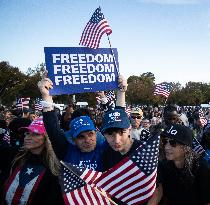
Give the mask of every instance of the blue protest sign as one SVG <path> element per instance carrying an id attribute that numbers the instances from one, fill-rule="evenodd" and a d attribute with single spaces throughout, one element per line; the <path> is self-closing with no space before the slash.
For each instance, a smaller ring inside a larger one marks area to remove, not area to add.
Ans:
<path id="1" fill-rule="evenodd" d="M 115 90 L 118 85 L 117 81 L 118 77 L 118 73 L 115 65 L 115 61 L 119 68 L 118 61 L 118 55 L 116 47 L 112 49 L 114 53 L 114 58 L 110 48 L 101 48 L 95 49 L 79 47 L 44 47 L 46 67 L 48 71 L 48 77 L 52 80 L 53 84 L 53 89 L 49 91 L 51 95 L 69 94 L 87 92 L 92 92 L 108 90 Z"/>

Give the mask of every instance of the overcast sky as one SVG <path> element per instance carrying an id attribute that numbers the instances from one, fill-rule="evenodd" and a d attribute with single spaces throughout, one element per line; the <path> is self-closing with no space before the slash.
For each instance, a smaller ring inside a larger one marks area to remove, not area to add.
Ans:
<path id="1" fill-rule="evenodd" d="M 8 61 L 11 65 L 16 67 L 25 72 L 29 67 L 33 68 L 44 61 L 44 47 L 74 47 L 79 46 L 79 42 L 83 29 L 97 7 L 100 6 L 113 31 L 110 37 L 112 46 L 118 49 L 120 69 L 120 72 L 127 77 L 131 75 L 139 75 L 145 72 L 153 72 L 156 78 L 156 83 L 167 81 L 179 82 L 183 84 L 189 81 L 210 82 L 210 0 L 97 0 L 13 0 L 0 0 L 0 61 Z M 102 39 L 100 47 L 109 47 L 106 35 Z"/>

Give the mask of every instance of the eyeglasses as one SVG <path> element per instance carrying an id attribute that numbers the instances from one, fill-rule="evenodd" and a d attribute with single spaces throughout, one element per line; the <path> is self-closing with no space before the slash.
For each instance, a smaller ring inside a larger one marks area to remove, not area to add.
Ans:
<path id="1" fill-rule="evenodd" d="M 141 116 L 131 116 L 132 119 L 141 119 L 143 117 Z"/>
<path id="2" fill-rule="evenodd" d="M 169 143 L 171 147 L 176 147 L 177 145 L 177 141 L 173 139 L 169 139 L 163 138 L 162 141 L 163 146 L 164 146 L 168 143 Z"/>

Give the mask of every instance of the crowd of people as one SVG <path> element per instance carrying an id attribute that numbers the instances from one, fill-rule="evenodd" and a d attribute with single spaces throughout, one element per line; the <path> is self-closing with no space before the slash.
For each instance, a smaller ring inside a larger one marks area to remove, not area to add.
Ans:
<path id="1" fill-rule="evenodd" d="M 98 92 L 100 105 L 95 108 L 75 108 L 72 104 L 68 105 L 62 115 L 52 106 L 53 100 L 48 91 L 54 87 L 51 80 L 45 76 L 37 85 L 45 102 L 42 112 L 31 112 L 27 109 L 19 110 L 12 110 L 2 107 L 0 117 L 0 204 L 26 204 L 30 205 L 45 204 L 65 204 L 59 181 L 61 166 L 61 161 L 77 166 L 103 172 L 108 170 L 129 156 L 152 136 L 158 133 L 161 137 L 159 148 L 156 187 L 155 192 L 143 203 L 149 205 L 210 205 L 210 108 L 203 110 L 206 121 L 205 126 L 201 121 L 201 117 L 199 113 L 200 107 L 168 105 L 164 107 L 154 106 L 143 106 L 127 107 L 125 101 L 125 94 L 127 87 L 126 79 L 119 75 L 115 106 L 108 99 L 104 92 Z M 119 204 L 127 204 L 118 198 L 112 196 L 110 201 Z M 197 149 L 198 145 L 202 148 L 199 152 Z"/>

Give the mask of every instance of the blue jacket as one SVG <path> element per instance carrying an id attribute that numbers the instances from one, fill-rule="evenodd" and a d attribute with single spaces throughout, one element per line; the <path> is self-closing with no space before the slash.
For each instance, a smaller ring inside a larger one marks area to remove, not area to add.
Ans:
<path id="1" fill-rule="evenodd" d="M 97 139 L 96 148 L 92 151 L 87 153 L 83 152 L 80 151 L 74 143 L 70 143 L 65 136 L 64 132 L 60 127 L 56 113 L 53 111 L 49 111 L 51 112 L 43 112 L 43 119 L 46 130 L 52 144 L 54 151 L 56 155 L 59 159 L 72 164 L 75 165 L 85 166 L 85 167 L 93 169 L 97 171 L 103 171 L 102 160 L 102 155 L 103 151 L 107 148 L 107 143 L 104 138 L 105 137 L 101 137 L 99 133 L 97 135 Z"/>

